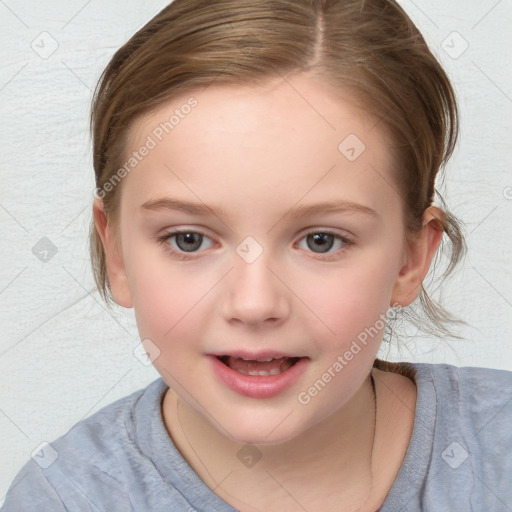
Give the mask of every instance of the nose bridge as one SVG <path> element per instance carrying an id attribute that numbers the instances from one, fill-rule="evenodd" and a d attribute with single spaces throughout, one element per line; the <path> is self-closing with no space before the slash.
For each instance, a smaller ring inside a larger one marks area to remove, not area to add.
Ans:
<path id="1" fill-rule="evenodd" d="M 285 288 L 268 267 L 270 263 L 270 254 L 261 247 L 257 247 L 252 240 L 246 240 L 246 243 L 242 242 L 237 248 L 233 261 L 234 268 L 229 277 L 228 286 L 224 307 L 224 314 L 227 320 L 235 319 L 248 324 L 257 324 L 269 320 L 277 321 L 286 318 L 289 313 L 289 303 Z"/>

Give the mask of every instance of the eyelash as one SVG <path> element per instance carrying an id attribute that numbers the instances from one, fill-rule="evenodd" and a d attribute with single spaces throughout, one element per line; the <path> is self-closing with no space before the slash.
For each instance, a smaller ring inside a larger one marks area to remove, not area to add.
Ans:
<path id="1" fill-rule="evenodd" d="M 180 234 L 197 234 L 209 239 L 211 237 L 199 230 L 174 230 L 176 231 L 169 232 L 157 237 L 157 241 L 164 247 L 164 249 L 174 257 L 180 260 L 188 260 L 195 259 L 194 254 L 197 254 L 203 251 L 187 252 L 178 251 L 171 247 L 168 241 L 173 237 Z M 346 236 L 341 235 L 327 229 L 308 232 L 300 238 L 299 242 L 311 235 L 320 234 L 329 235 L 342 242 L 343 246 L 339 249 L 333 252 L 320 253 L 316 253 L 312 251 L 307 251 L 314 255 L 314 258 L 324 261 L 331 261 L 335 259 L 333 256 L 354 244 L 353 240 Z M 325 257 L 321 255 L 325 253 Z"/>

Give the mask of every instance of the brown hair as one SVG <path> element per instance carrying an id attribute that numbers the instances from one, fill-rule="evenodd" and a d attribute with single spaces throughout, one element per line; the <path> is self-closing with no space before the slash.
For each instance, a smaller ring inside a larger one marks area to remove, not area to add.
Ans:
<path id="1" fill-rule="evenodd" d="M 457 110 L 454 92 L 443 69 L 429 50 L 421 34 L 395 0 L 176 0 L 158 14 L 117 51 L 100 78 L 93 102 L 91 117 L 95 178 L 110 222 L 114 220 L 118 206 L 121 186 L 105 187 L 121 166 L 127 134 L 136 119 L 164 102 L 211 84 L 262 84 L 290 72 L 311 71 L 335 87 L 355 90 L 362 106 L 377 116 L 390 135 L 396 157 L 395 188 L 403 200 L 409 234 L 414 234 L 422 224 L 423 212 L 434 202 L 436 176 L 452 153 L 458 133 Z M 451 334 L 448 326 L 454 319 L 421 289 L 418 307 L 411 307 L 413 321 L 425 331 L 437 334 Z M 108 304 L 111 300 L 103 246 L 92 222 L 90 243 L 93 272 L 99 291 Z M 448 274 L 464 253 L 464 240 L 457 220 L 445 210 L 440 222 L 450 249 Z"/>

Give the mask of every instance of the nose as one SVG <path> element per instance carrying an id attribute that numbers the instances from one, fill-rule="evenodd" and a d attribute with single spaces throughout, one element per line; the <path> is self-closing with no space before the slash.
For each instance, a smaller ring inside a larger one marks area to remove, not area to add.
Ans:
<path id="1" fill-rule="evenodd" d="M 223 307 L 224 318 L 231 323 L 239 323 L 254 327 L 269 324 L 275 326 L 285 321 L 290 313 L 290 302 L 286 288 L 280 280 L 276 277 L 274 269 L 270 270 L 268 266 L 268 262 L 263 254 L 255 261 L 250 264 L 235 254 L 234 269 L 230 272 L 226 283 L 227 287 Z"/>

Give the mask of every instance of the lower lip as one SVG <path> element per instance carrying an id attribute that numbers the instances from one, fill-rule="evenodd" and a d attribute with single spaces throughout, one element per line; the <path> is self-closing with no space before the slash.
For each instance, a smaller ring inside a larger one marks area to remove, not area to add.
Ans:
<path id="1" fill-rule="evenodd" d="M 277 375 L 259 376 L 252 376 L 243 374 L 230 368 L 223 363 L 215 356 L 208 356 L 212 362 L 213 370 L 217 377 L 228 387 L 241 395 L 253 398 L 270 398 L 278 395 L 292 386 L 305 370 L 308 363 L 308 358 L 302 358 L 287 370 Z"/>

